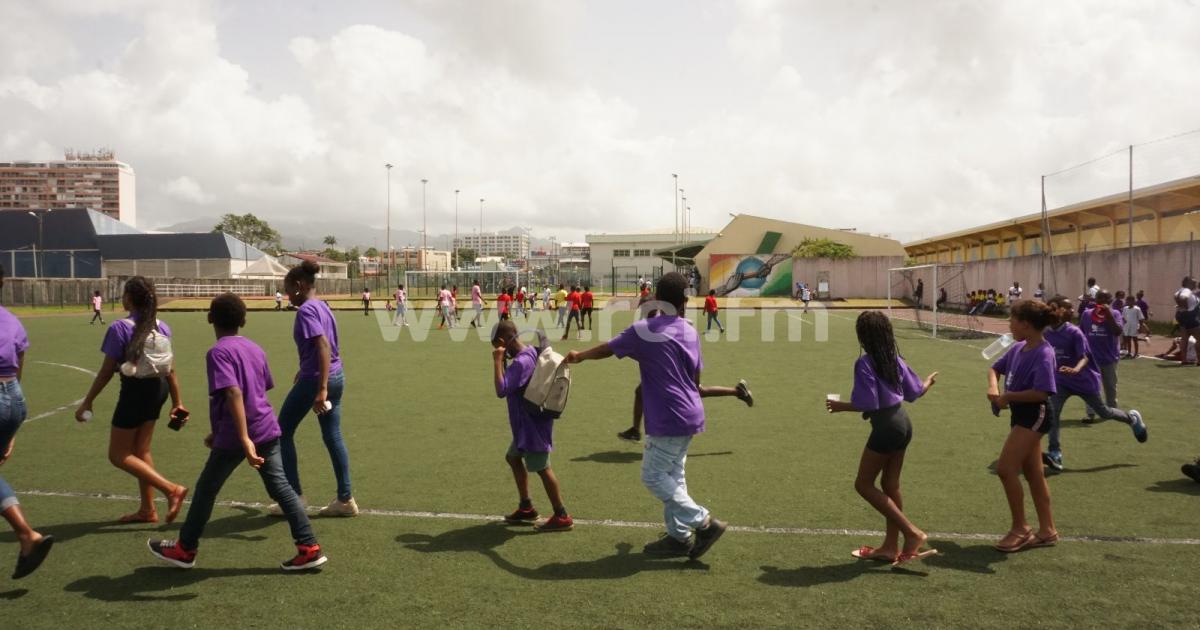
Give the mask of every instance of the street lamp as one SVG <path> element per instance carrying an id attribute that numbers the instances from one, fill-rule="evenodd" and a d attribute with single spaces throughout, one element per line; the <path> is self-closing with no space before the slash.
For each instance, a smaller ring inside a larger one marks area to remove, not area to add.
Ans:
<path id="1" fill-rule="evenodd" d="M 679 240 L 679 210 L 678 175 L 672 172 L 672 177 L 674 178 L 673 187 L 675 189 L 673 193 L 675 198 L 674 213 L 674 238 L 677 243 Z"/>
<path id="2" fill-rule="evenodd" d="M 39 266 L 39 258 L 44 250 L 43 241 L 43 215 L 31 211 L 27 213 L 38 221 L 38 240 L 34 247 L 33 257 L 34 271 L 35 278 L 40 278 L 39 267 L 44 267 L 44 264 Z M 50 210 L 45 211 L 49 212 Z"/>
<path id="3" fill-rule="evenodd" d="M 483 235 L 483 207 L 485 199 L 480 197 L 480 215 L 479 236 L 479 240 L 477 244 L 479 246 L 480 254 L 482 253 Z"/>
<path id="4" fill-rule="evenodd" d="M 422 179 L 422 196 L 423 218 L 422 238 L 421 267 L 423 271 L 427 269 L 427 263 L 426 259 L 427 253 L 427 220 L 426 197 L 426 191 L 427 179 Z"/>
<path id="5" fill-rule="evenodd" d="M 454 239 L 452 243 L 454 266 L 456 270 L 460 268 L 462 262 L 458 259 L 459 239 L 458 227 L 459 205 L 459 197 L 460 189 L 455 189 L 455 228 Z"/>
<path id="6" fill-rule="evenodd" d="M 686 220 L 687 198 L 686 196 L 681 196 L 681 200 L 682 202 L 680 214 L 681 225 L 683 236 L 683 241 L 687 242 L 687 224 Z M 680 189 L 681 195 L 684 191 Z"/>
<path id="7" fill-rule="evenodd" d="M 690 240 L 690 231 L 692 226 L 691 219 L 691 212 L 692 210 L 690 206 L 686 206 L 685 238 Z"/>
<path id="8" fill-rule="evenodd" d="M 389 163 L 385 163 L 387 178 L 387 207 L 386 230 L 386 244 L 388 259 L 388 283 L 390 284 L 392 276 L 392 260 L 390 240 L 390 175 L 393 165 Z"/>

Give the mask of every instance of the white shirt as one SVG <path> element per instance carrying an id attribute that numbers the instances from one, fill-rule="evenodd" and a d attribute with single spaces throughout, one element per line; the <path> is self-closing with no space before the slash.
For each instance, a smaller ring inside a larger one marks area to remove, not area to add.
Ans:
<path id="1" fill-rule="evenodd" d="M 1098 293 L 1102 290 L 1098 284 L 1087 289 L 1086 293 L 1090 299 L 1095 300 Z"/>
<path id="2" fill-rule="evenodd" d="M 395 293 L 395 299 L 398 305 L 404 304 L 406 301 L 406 291 L 398 289 Z"/>
<path id="3" fill-rule="evenodd" d="M 451 300 L 451 295 L 449 291 L 445 289 L 441 289 L 438 294 L 438 298 L 437 298 L 439 306 L 443 305 L 448 306 Z"/>
<path id="4" fill-rule="evenodd" d="M 1186 311 L 1194 310 L 1200 303 L 1200 299 L 1190 289 L 1184 288 L 1180 288 L 1174 295 L 1177 302 L 1177 310 Z M 1181 299 L 1186 301 L 1186 307 L 1180 307 L 1178 303 Z"/>
<path id="5" fill-rule="evenodd" d="M 1013 286 L 1009 288 L 1008 293 L 1009 303 L 1019 300 L 1023 292 L 1023 290 L 1019 287 Z"/>
<path id="6" fill-rule="evenodd" d="M 1123 307 L 1122 312 L 1124 317 L 1123 328 L 1123 335 L 1127 337 L 1137 337 L 1140 327 L 1140 325 L 1144 318 L 1140 308 L 1135 305 Z"/>

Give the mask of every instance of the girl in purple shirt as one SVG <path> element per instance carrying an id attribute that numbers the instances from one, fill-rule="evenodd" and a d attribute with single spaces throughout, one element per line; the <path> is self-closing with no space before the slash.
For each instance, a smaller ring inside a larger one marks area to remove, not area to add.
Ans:
<path id="1" fill-rule="evenodd" d="M 159 520 L 153 500 L 155 489 L 162 492 L 168 500 L 167 523 L 173 522 L 188 492 L 188 488 L 165 479 L 155 468 L 149 450 L 156 422 L 169 395 L 172 401 L 170 415 L 186 421 L 188 412 L 182 402 L 179 384 L 173 369 L 164 377 L 138 378 L 121 373 L 118 400 L 113 413 L 109 447 L 109 460 L 116 467 L 138 478 L 141 502 L 139 511 L 120 517 L 119 522 L 137 522 L 154 523 Z M 165 323 L 157 320 L 157 299 L 154 284 L 144 277 L 136 276 L 126 281 L 122 298 L 123 306 L 130 314 L 129 318 L 115 321 L 110 325 L 101 347 L 104 360 L 87 394 L 76 411 L 77 422 L 86 422 L 91 418 L 94 401 L 125 362 L 136 363 L 143 349 L 143 345 L 153 329 L 170 338 L 171 332 Z"/>
<path id="2" fill-rule="evenodd" d="M 826 407 L 829 412 L 859 412 L 871 422 L 872 430 L 862 454 L 855 487 L 859 494 L 886 519 L 886 533 L 883 545 L 877 549 L 865 545 L 851 553 L 856 557 L 899 564 L 937 554 L 936 550 L 920 551 L 928 537 L 903 514 L 900 487 L 900 475 L 905 453 L 912 436 L 911 422 L 901 405 L 902 401 L 913 402 L 923 395 L 935 384 L 937 372 L 931 373 L 923 382 L 899 355 L 891 324 L 885 315 L 877 311 L 866 311 L 859 316 L 856 323 L 856 332 L 863 353 L 855 363 L 854 385 L 850 403 L 826 399 Z M 903 550 L 899 549 L 898 538 L 902 532 L 905 538 Z M 882 474 L 882 490 L 875 487 L 875 480 Z"/>
<path id="3" fill-rule="evenodd" d="M 295 493 L 305 502 L 299 479 L 294 436 L 300 423 L 311 409 L 317 416 L 323 439 L 333 465 L 337 486 L 337 496 L 318 513 L 322 516 L 358 516 L 359 510 L 352 495 L 348 453 L 340 430 L 341 408 L 344 379 L 340 357 L 337 326 L 333 314 L 328 305 L 316 297 L 315 282 L 319 267 L 315 262 L 305 261 L 300 265 L 291 269 L 285 278 L 284 286 L 288 299 L 297 310 L 293 333 L 299 356 L 299 368 L 292 387 L 280 410 L 279 423 L 282 431 L 281 450 L 284 470 Z M 274 503 L 268 510 L 273 516 L 284 516 L 284 510 Z"/>
<path id="4" fill-rule="evenodd" d="M 1008 553 L 1020 551 L 1027 548 L 1052 546 L 1057 543 L 1058 535 L 1051 512 L 1050 496 L 1042 462 L 1041 439 L 1050 429 L 1053 410 L 1047 399 L 1057 391 L 1055 380 L 1056 366 L 1054 348 L 1043 339 L 1042 330 L 1057 320 L 1047 303 L 1025 301 L 1013 305 L 1009 320 L 1009 327 L 1015 342 L 1004 355 L 988 369 L 989 388 L 987 395 L 995 413 L 1004 408 L 1011 409 L 1010 432 L 998 459 L 997 470 L 1005 492 L 1012 518 L 1011 530 L 994 546 L 997 550 Z M 1026 520 L 1021 479 L 1022 472 L 1027 481 L 1038 517 L 1039 528 L 1035 533 Z M 1005 392 L 999 393 L 999 375 L 1005 375 Z"/>

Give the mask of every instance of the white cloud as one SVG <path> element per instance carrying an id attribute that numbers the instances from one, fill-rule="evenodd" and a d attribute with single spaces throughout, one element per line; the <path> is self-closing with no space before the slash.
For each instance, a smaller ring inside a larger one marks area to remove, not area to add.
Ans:
<path id="1" fill-rule="evenodd" d="M 162 187 L 162 192 L 172 198 L 183 202 L 201 205 L 211 204 L 216 200 L 215 196 L 204 191 L 198 182 L 188 176 L 184 175 L 168 181 Z"/>

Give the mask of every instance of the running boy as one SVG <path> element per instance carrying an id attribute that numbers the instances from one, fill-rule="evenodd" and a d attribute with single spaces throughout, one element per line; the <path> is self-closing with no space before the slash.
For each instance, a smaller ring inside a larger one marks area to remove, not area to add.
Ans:
<path id="1" fill-rule="evenodd" d="M 208 381 L 211 431 L 204 441 L 211 453 L 195 487 L 195 492 L 178 540 L 148 540 L 148 546 L 153 555 L 180 568 L 193 568 L 201 534 L 210 517 L 217 495 L 228 478 L 245 460 L 259 472 L 268 493 L 279 505 L 287 517 L 297 551 L 297 555 L 280 566 L 285 572 L 319 567 L 327 561 L 314 534 L 303 506 L 284 475 L 279 442 L 281 430 L 266 394 L 274 386 L 265 352 L 256 344 L 237 333 L 245 324 L 246 308 L 241 299 L 232 293 L 224 293 L 211 300 L 208 318 L 218 340 L 206 355 Z"/>
<path id="2" fill-rule="evenodd" d="M 572 286 L 569 294 L 566 299 L 569 312 L 562 341 L 568 338 L 572 320 L 576 323 L 577 338 L 581 338 L 582 323 L 581 318 L 581 308 L 582 298 L 578 286 Z"/>
<path id="3" fill-rule="evenodd" d="M 1095 295 L 1093 305 L 1081 314 L 1079 327 L 1087 338 L 1089 350 L 1099 369 L 1103 386 L 1105 404 L 1110 407 L 1117 408 L 1117 369 L 1120 358 L 1119 349 L 1119 341 L 1123 328 L 1123 316 L 1110 306 L 1112 299 L 1108 291 L 1098 291 Z M 1096 411 L 1089 406 L 1084 422 L 1089 424 L 1097 422 L 1095 418 Z"/>
<path id="4" fill-rule="evenodd" d="M 666 534 L 643 548 L 644 553 L 661 556 L 698 558 L 705 554 L 726 530 L 726 524 L 712 517 L 707 509 L 697 504 L 689 495 L 684 472 L 688 447 L 695 434 L 705 431 L 705 418 L 698 388 L 703 365 L 698 334 L 682 315 L 687 305 L 687 281 L 680 273 L 670 271 L 660 279 L 656 292 L 657 300 L 673 306 L 673 312 L 637 321 L 610 341 L 582 352 L 572 351 L 566 357 L 567 364 L 592 359 L 631 357 L 638 362 L 646 411 L 647 438 L 642 465 L 642 481 L 651 493 L 663 503 Z"/>
<path id="5" fill-rule="evenodd" d="M 98 320 L 102 325 L 105 323 L 102 316 L 103 299 L 99 290 L 95 290 L 91 298 L 91 305 L 93 312 L 93 316 L 89 324 L 93 324 Z"/>
<path id="6" fill-rule="evenodd" d="M 999 552 L 1012 553 L 1028 548 L 1054 546 L 1059 538 L 1052 516 L 1049 489 L 1045 479 L 1041 451 L 1041 439 L 1051 429 L 1053 409 L 1047 401 L 1057 390 L 1055 379 L 1056 366 L 1054 348 L 1042 338 L 1042 330 L 1057 320 L 1047 304 L 1025 300 L 1014 305 L 1009 318 L 1009 327 L 1015 342 L 1002 357 L 991 366 L 988 373 L 989 385 L 987 395 L 997 416 L 1000 409 L 1011 408 L 1010 431 L 997 461 L 997 472 L 1003 485 L 1012 519 L 1010 531 L 994 545 Z M 1036 532 L 1030 528 L 1025 516 L 1024 497 L 1021 481 L 1022 473 L 1028 483 L 1039 521 L 1039 528 Z M 1000 393 L 998 383 L 1000 375 L 1005 375 L 1005 393 Z"/>
<path id="7" fill-rule="evenodd" d="M 879 311 L 866 311 L 859 316 L 856 323 L 857 338 L 864 353 L 855 362 L 853 390 L 850 403 L 826 399 L 826 407 L 829 412 L 860 412 L 871 424 L 871 431 L 861 456 L 855 487 L 860 496 L 886 518 L 886 532 L 883 545 L 878 548 L 863 546 L 851 553 L 854 557 L 888 562 L 897 565 L 936 554 L 936 550 L 920 551 L 928 536 L 905 517 L 900 490 L 900 475 L 907 447 L 912 437 L 912 425 L 901 402 L 914 402 L 925 394 L 935 384 L 937 372 L 931 373 L 923 382 L 900 356 L 889 319 Z M 882 490 L 875 487 L 875 480 L 882 474 Z M 906 540 L 902 550 L 898 541 L 901 532 Z"/>
<path id="8" fill-rule="evenodd" d="M 503 320 L 497 325 L 492 337 L 494 386 L 498 397 L 506 398 L 510 425 L 513 438 L 505 457 L 512 470 L 519 497 L 518 509 L 504 518 L 510 524 L 534 523 L 534 529 L 541 532 L 570 531 L 573 527 L 573 522 L 562 501 L 559 483 L 549 464 L 549 455 L 553 448 L 553 419 L 538 418 L 531 415 L 524 402 L 524 393 L 537 363 L 538 349 L 520 342 L 517 328 L 513 320 Z M 538 522 L 538 513 L 533 507 L 528 488 L 528 472 L 535 472 L 540 476 L 554 512 L 550 518 Z M 506 367 L 506 359 L 512 359 Z"/>

